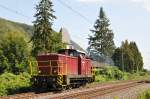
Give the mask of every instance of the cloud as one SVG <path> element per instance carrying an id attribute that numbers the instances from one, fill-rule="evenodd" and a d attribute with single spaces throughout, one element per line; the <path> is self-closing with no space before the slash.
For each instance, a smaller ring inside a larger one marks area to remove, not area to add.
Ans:
<path id="1" fill-rule="evenodd" d="M 137 3 L 145 1 L 146 0 L 131 0 L 131 2 L 133 2 Z"/>
<path id="2" fill-rule="evenodd" d="M 150 3 L 148 4 L 146 4 L 143 6 L 145 10 L 150 12 Z"/>
<path id="3" fill-rule="evenodd" d="M 129 2 L 128 1 L 134 4 L 136 4 L 140 6 L 141 8 L 145 9 L 145 10 L 150 12 L 150 0 L 128 0 L 125 2 Z M 119 2 L 120 4 L 120 0 L 77 0 L 78 2 L 85 3 L 89 3 L 87 4 L 94 3 L 109 3 L 107 2 L 111 3 L 109 2 L 113 3 L 116 2 L 114 3 Z"/>
<path id="4" fill-rule="evenodd" d="M 138 3 L 145 3 L 150 1 L 148 0 L 130 0 L 131 2 Z"/>
<path id="5" fill-rule="evenodd" d="M 103 1 L 104 0 L 78 0 L 79 2 L 90 3 L 99 3 Z"/>
<path id="6" fill-rule="evenodd" d="M 141 8 L 145 9 L 145 10 L 150 12 L 150 0 L 129 0 L 133 3 L 134 3 L 138 4 Z"/>

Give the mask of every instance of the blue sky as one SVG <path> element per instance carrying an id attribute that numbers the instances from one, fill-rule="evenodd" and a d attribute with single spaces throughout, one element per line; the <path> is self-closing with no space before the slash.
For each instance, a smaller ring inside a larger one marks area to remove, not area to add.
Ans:
<path id="1" fill-rule="evenodd" d="M 149 68 L 150 70 L 150 39 L 149 35 L 150 31 L 150 0 L 61 0 L 86 17 L 90 22 L 85 21 L 85 20 L 78 15 L 67 8 L 60 3 L 59 0 L 53 0 L 54 7 L 53 7 L 56 12 L 54 13 L 57 17 L 57 18 L 54 22 L 53 28 L 58 32 L 61 27 L 64 27 L 68 29 L 73 40 L 75 41 L 85 49 L 88 45 L 88 41 L 87 39 L 89 34 L 91 34 L 89 30 L 92 29 L 94 23 L 99 13 L 99 10 L 102 5 L 107 16 L 110 20 L 111 25 L 110 28 L 114 31 L 115 37 L 114 41 L 115 39 L 116 46 L 120 46 L 121 42 L 127 39 L 130 41 L 136 41 L 137 44 L 143 56 L 144 60 L 144 64 L 145 68 Z M 0 17 L 15 21 L 24 23 L 31 24 L 34 19 L 33 14 L 34 16 L 35 10 L 35 6 L 39 0 L 1 0 L 0 5 Z M 4 6 L 13 10 L 18 11 L 15 13 L 11 12 L 7 10 L 3 7 L 1 6 Z M 16 13 L 20 13 L 28 17 L 24 17 L 20 15 L 19 15 Z"/>

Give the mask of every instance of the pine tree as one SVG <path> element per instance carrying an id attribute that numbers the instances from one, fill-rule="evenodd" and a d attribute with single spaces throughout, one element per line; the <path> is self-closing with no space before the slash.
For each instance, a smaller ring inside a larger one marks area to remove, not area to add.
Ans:
<path id="1" fill-rule="evenodd" d="M 109 18 L 108 20 L 103 10 L 103 8 L 100 8 L 100 12 L 99 16 L 94 25 L 94 30 L 92 30 L 90 31 L 94 34 L 91 36 L 90 34 L 89 38 L 89 42 L 90 48 L 95 50 L 99 52 L 101 54 L 108 56 L 112 56 L 112 55 L 114 51 L 115 47 L 114 40 L 113 42 L 114 35 L 111 29 L 109 29 L 110 24 L 109 23 Z"/>
<path id="2" fill-rule="evenodd" d="M 132 72 L 139 71 L 143 70 L 143 59 L 141 53 L 140 53 L 138 48 L 135 42 L 130 42 L 130 43 L 126 40 L 127 41 L 123 42 L 122 43 L 121 47 L 120 47 L 116 49 L 114 55 L 112 57 L 114 61 L 115 65 L 116 66 L 117 66 L 122 70 L 124 70 L 128 72 Z"/>
<path id="3" fill-rule="evenodd" d="M 33 54 L 36 55 L 40 52 L 52 52 L 52 34 L 53 32 L 52 27 L 53 21 L 56 17 L 53 14 L 54 10 L 52 9 L 53 5 L 52 6 L 52 1 L 48 0 L 41 0 L 37 6 L 36 5 L 36 9 L 37 13 L 35 14 L 36 20 L 32 23 L 34 23 L 34 33 L 31 39 L 31 40 L 33 43 Z"/>
<path id="4" fill-rule="evenodd" d="M 59 33 L 55 32 L 53 33 L 52 38 L 52 42 L 53 40 L 52 45 L 52 52 L 59 52 L 57 51 L 63 48 L 66 48 L 66 44 L 64 42 L 63 44 L 62 38 L 62 34 L 61 29 Z"/>
<path id="5" fill-rule="evenodd" d="M 135 42 L 130 42 L 130 46 L 129 44 L 131 50 L 132 50 L 133 55 L 134 59 L 134 71 L 138 71 L 143 69 L 143 59 L 141 54 Z"/>
<path id="6" fill-rule="evenodd" d="M 118 67 L 119 69 L 123 71 L 124 69 L 123 65 L 121 64 L 123 64 L 122 61 L 122 52 L 121 48 L 116 48 L 114 53 L 112 57 L 113 61 L 114 61 L 114 65 Z"/>
<path id="7" fill-rule="evenodd" d="M 122 65 L 123 65 L 125 70 L 129 72 L 132 72 L 134 69 L 133 64 L 134 66 L 134 57 L 132 56 L 134 56 L 131 49 L 130 48 L 128 40 L 124 41 L 126 42 L 122 42 L 122 46 L 121 46 L 123 57 L 122 55 L 123 61 L 122 59 L 123 63 Z"/>

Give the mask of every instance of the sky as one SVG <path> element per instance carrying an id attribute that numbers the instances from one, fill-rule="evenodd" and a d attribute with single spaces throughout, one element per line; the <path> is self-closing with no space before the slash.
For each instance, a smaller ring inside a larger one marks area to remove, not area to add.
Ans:
<path id="1" fill-rule="evenodd" d="M 63 27 L 67 28 L 70 34 L 72 39 L 85 49 L 87 48 L 88 44 L 88 35 L 90 35 L 91 34 L 90 29 L 93 29 L 93 26 L 99 14 L 100 7 L 103 7 L 107 17 L 110 21 L 110 27 L 113 31 L 115 36 L 114 40 L 117 47 L 121 46 L 121 42 L 125 40 L 134 41 L 136 42 L 142 54 L 144 61 L 144 67 L 150 70 L 150 17 L 150 0 L 52 0 L 53 2 L 53 8 L 55 11 L 54 15 L 58 17 L 57 18 L 54 22 L 53 26 L 54 30 L 59 31 L 61 27 Z M 41 0 L 0 0 L 0 17 L 3 18 L 14 21 L 28 24 L 32 25 L 32 22 L 36 19 L 33 17 L 35 13 L 35 5 Z M 62 2 L 68 5 L 75 11 L 70 10 L 68 7 L 64 6 L 61 2 Z"/>

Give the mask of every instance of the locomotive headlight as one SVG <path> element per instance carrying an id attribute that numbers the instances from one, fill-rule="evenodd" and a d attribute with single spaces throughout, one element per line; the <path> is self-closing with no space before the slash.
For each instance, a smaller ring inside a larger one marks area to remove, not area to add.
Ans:
<path id="1" fill-rule="evenodd" d="M 55 69 L 53 69 L 53 73 L 56 74 L 57 72 L 57 70 Z"/>
<path id="2" fill-rule="evenodd" d="M 57 71 L 55 70 L 52 72 L 57 73 Z"/>
<path id="3" fill-rule="evenodd" d="M 38 71 L 38 73 L 41 73 L 41 71 Z"/>

